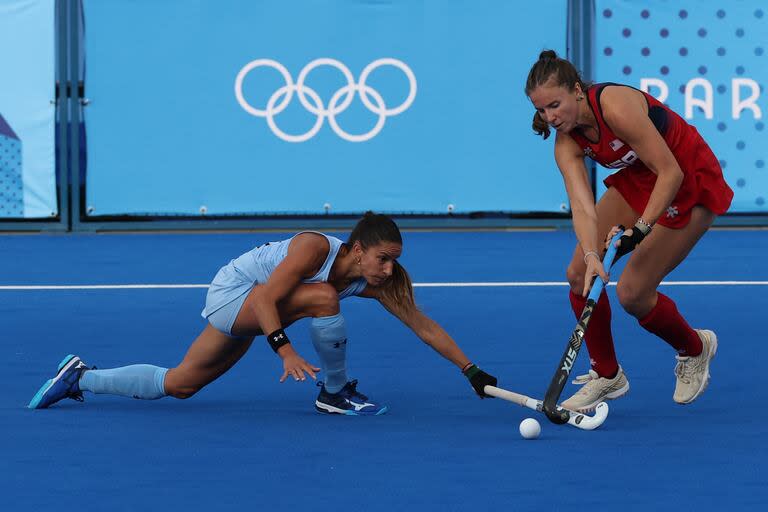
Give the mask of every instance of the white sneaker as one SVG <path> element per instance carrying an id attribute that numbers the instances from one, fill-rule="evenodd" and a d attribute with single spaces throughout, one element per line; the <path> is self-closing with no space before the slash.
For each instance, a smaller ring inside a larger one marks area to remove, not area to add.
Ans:
<path id="1" fill-rule="evenodd" d="M 578 376 L 572 383 L 582 385 L 581 389 L 561 404 L 563 408 L 573 411 L 586 412 L 593 410 L 600 402 L 611 399 L 619 398 L 628 392 L 629 388 L 629 383 L 623 370 L 620 365 L 617 374 L 613 379 L 601 377 L 592 369 L 585 375 Z"/>
<path id="2" fill-rule="evenodd" d="M 702 342 L 703 348 L 700 356 L 675 356 L 678 362 L 674 370 L 676 377 L 676 383 L 673 400 L 680 404 L 687 404 L 693 402 L 706 388 L 710 378 L 709 365 L 717 350 L 717 337 L 712 330 L 696 330 Z"/>

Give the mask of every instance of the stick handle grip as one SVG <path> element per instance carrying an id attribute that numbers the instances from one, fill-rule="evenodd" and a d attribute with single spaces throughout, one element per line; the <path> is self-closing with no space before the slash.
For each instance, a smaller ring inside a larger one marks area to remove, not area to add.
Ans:
<path id="1" fill-rule="evenodd" d="M 610 242 L 602 261 L 605 269 L 609 271 L 613 264 L 617 250 L 615 243 L 620 239 L 624 232 L 620 232 L 613 236 Z M 596 303 L 605 285 L 600 277 L 597 276 L 588 295 L 588 301 L 591 300 Z"/>
<path id="2" fill-rule="evenodd" d="M 487 395 L 509 401 L 521 406 L 525 407 L 528 400 L 531 400 L 530 397 L 500 388 L 494 386 L 486 385 L 484 390 Z"/>

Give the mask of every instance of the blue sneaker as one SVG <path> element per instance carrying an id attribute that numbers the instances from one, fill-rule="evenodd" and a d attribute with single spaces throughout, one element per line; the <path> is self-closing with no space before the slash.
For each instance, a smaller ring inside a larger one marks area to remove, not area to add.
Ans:
<path id="1" fill-rule="evenodd" d="M 388 408 L 385 406 L 375 404 L 368 401 L 368 397 L 358 392 L 356 388 L 358 380 L 353 380 L 346 383 L 344 387 L 337 393 L 329 393 L 322 382 L 317 383 L 321 388 L 320 392 L 315 403 L 316 410 L 321 413 L 332 414 L 357 415 L 380 415 L 386 413 Z"/>
<path id="2" fill-rule="evenodd" d="M 80 377 L 84 371 L 90 369 L 79 357 L 70 354 L 63 359 L 58 367 L 56 376 L 45 383 L 39 390 L 27 406 L 31 409 L 44 409 L 65 398 L 73 399 L 81 402 L 84 401 L 82 393 L 79 387 L 79 381 Z"/>

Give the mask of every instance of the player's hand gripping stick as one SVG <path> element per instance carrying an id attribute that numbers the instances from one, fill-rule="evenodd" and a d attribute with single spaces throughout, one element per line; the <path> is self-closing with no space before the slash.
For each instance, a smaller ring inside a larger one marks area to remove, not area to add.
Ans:
<path id="1" fill-rule="evenodd" d="M 543 411 L 551 422 L 558 424 L 568 423 L 572 413 L 568 410 L 557 407 L 557 403 L 568 379 L 584 339 L 584 334 L 587 329 L 592 313 L 604 287 L 602 279 L 597 276 L 594 280 L 583 311 L 571 335 L 567 346 L 545 395 L 543 403 Z M 621 227 L 620 231 L 614 235 L 609 244 L 603 260 L 604 268 L 608 271 L 614 262 L 617 250 L 615 244 L 621 237 L 625 228 Z"/>

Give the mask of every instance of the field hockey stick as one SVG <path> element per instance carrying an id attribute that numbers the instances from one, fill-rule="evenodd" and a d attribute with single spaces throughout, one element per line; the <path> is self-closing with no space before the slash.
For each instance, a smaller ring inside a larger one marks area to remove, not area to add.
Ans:
<path id="1" fill-rule="evenodd" d="M 603 424 L 608 415 L 609 408 L 605 402 L 601 402 L 595 409 L 595 414 L 592 416 L 574 412 L 570 412 L 567 421 L 568 424 L 583 430 L 594 430 Z M 485 394 L 508 401 L 516 404 L 539 412 L 543 412 L 543 402 L 539 400 L 520 394 L 497 387 L 487 385 L 484 389 Z"/>
<path id="2" fill-rule="evenodd" d="M 587 301 L 579 320 L 571 335 L 567 346 L 545 395 L 543 403 L 543 410 L 550 421 L 556 424 L 563 424 L 568 422 L 573 413 L 566 409 L 558 408 L 557 403 L 568 379 L 582 344 L 585 332 L 596 304 L 605 285 L 599 276 L 595 276 Z M 617 250 L 615 243 L 622 236 L 624 231 L 623 227 L 613 236 L 603 259 L 604 268 L 608 271 L 613 264 Z"/>

